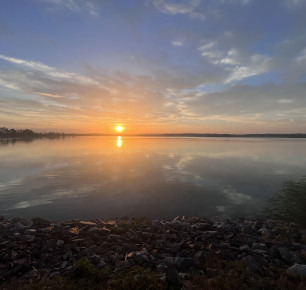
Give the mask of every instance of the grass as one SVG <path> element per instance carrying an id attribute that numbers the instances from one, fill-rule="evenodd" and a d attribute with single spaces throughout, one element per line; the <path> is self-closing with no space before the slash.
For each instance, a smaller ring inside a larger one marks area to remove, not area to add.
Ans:
<path id="1" fill-rule="evenodd" d="M 161 289 L 166 289 L 166 283 L 162 282 L 158 274 L 150 269 L 146 269 L 142 267 L 133 267 L 127 270 L 119 271 L 111 274 L 109 267 L 105 267 L 99 270 L 86 258 L 82 258 L 75 263 L 75 273 L 71 278 L 61 277 L 43 280 L 39 282 L 12 288 L 10 289 L 31 290 L 89 290 L 112 289 L 139 290 L 146 289 L 150 290 Z"/>

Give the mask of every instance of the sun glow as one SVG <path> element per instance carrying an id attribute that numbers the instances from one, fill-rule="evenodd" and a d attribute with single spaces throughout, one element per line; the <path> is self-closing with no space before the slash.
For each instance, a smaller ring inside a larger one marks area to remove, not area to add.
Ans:
<path id="1" fill-rule="evenodd" d="M 115 129 L 118 133 L 122 132 L 124 129 L 124 127 L 120 126 L 116 126 Z"/>

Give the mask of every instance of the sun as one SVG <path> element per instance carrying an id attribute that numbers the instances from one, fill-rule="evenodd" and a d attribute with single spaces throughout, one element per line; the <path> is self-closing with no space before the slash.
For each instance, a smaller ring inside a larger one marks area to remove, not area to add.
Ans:
<path id="1" fill-rule="evenodd" d="M 124 129 L 124 127 L 120 126 L 116 126 L 115 129 L 118 133 L 122 132 Z"/>

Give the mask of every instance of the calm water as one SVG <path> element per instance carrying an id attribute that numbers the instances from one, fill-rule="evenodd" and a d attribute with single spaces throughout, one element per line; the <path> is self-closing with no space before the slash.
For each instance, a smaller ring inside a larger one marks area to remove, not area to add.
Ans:
<path id="1" fill-rule="evenodd" d="M 145 216 L 156 218 L 169 218 L 179 215 L 191 215 L 232 217 L 245 216 L 260 216 L 267 200 L 280 186 L 283 180 L 298 179 L 306 173 L 306 139 L 245 139 L 223 138 L 155 138 L 77 137 L 58 140 L 36 140 L 32 142 L 24 142 L 8 143 L 0 139 L 0 214 L 10 217 L 32 217 L 36 216 L 53 219 L 113 217 L 126 215 Z"/>

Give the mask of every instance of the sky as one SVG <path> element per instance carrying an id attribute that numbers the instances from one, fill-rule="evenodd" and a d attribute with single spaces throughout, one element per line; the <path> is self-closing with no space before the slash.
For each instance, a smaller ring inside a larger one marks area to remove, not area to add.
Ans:
<path id="1" fill-rule="evenodd" d="M 117 125 L 123 126 L 126 133 L 297 133 L 306 133 L 306 0 L 113 0 L 5 0 L 0 2 L 0 127 L 76 133 L 112 133 Z"/>

